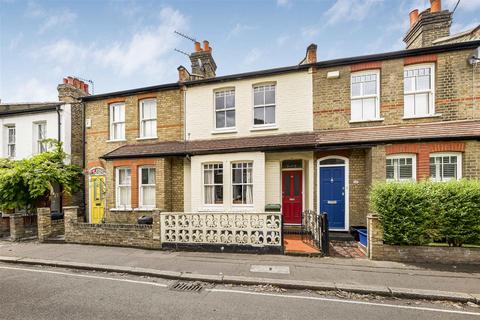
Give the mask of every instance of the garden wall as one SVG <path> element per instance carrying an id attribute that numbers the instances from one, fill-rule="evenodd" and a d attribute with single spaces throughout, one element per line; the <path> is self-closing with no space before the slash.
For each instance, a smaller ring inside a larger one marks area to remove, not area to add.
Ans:
<path id="1" fill-rule="evenodd" d="M 99 245 L 117 246 L 134 247 L 156 249 L 161 247 L 159 222 L 160 220 L 158 211 L 153 213 L 153 225 L 127 224 L 118 223 L 98 224 L 94 224 L 78 222 L 77 213 L 77 207 L 64 207 L 65 221 L 65 242 L 70 243 L 90 244 Z"/>
<path id="2" fill-rule="evenodd" d="M 368 223 L 368 257 L 373 260 L 385 260 L 402 262 L 425 263 L 460 264 L 480 264 L 480 248 L 448 247 L 425 246 L 389 245 L 383 243 L 383 231 L 377 215 L 370 215 L 367 217 Z"/>

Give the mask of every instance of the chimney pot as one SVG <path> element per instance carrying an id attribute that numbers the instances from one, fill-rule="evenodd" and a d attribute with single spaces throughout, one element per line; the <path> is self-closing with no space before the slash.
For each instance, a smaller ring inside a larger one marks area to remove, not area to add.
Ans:
<path id="1" fill-rule="evenodd" d="M 430 0 L 431 7 L 430 11 L 431 13 L 436 12 L 440 12 L 441 10 L 441 0 Z"/>
<path id="2" fill-rule="evenodd" d="M 209 52 L 211 51 L 211 48 L 209 46 L 209 41 L 205 40 L 203 42 L 204 47 L 203 50 Z"/>
<path id="3" fill-rule="evenodd" d="M 195 42 L 194 46 L 195 50 L 195 52 L 201 52 L 202 50 L 200 42 Z"/>
<path id="4" fill-rule="evenodd" d="M 412 10 L 409 14 L 410 22 L 410 28 L 416 23 L 418 19 L 419 13 L 418 9 L 416 9 Z"/>

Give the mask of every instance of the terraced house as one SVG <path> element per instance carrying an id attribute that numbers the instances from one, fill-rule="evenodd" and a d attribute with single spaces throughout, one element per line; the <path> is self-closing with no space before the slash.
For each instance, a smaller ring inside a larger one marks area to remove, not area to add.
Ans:
<path id="1" fill-rule="evenodd" d="M 328 213 L 330 230 L 345 231 L 356 225 L 366 225 L 368 190 L 374 182 L 431 179 L 438 181 L 480 177 L 480 70 L 478 63 L 480 40 L 478 28 L 450 36 L 451 12 L 441 9 L 441 1 L 432 1 L 432 7 L 420 13 L 414 10 L 410 15 L 410 27 L 405 36 L 406 50 L 317 62 L 317 45 L 310 45 L 303 60 L 295 66 L 216 77 L 216 67 L 209 42 L 197 43 L 191 57 L 192 70 L 179 66 L 179 81 L 175 83 L 87 97 L 84 99 L 86 116 L 86 156 L 89 173 L 89 204 L 91 221 L 133 219 L 151 209 L 205 213 L 212 212 L 263 212 L 267 208 L 280 207 L 285 225 L 302 225 L 302 212 L 308 209 Z"/>

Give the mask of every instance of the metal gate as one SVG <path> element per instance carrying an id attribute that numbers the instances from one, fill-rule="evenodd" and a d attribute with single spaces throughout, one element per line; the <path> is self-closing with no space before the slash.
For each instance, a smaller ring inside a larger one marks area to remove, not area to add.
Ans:
<path id="1" fill-rule="evenodd" d="M 302 241 L 312 246 L 316 247 L 320 249 L 323 255 L 329 255 L 328 223 L 328 215 L 325 213 L 320 214 L 312 210 L 307 210 L 302 213 Z"/>

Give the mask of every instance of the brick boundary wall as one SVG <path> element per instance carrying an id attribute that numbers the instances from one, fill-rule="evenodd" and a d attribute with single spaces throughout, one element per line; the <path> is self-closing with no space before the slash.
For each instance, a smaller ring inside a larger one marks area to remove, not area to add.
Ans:
<path id="1" fill-rule="evenodd" d="M 6 237 L 10 235 L 10 221 L 9 217 L 1 217 L 1 213 L 0 215 L 0 238 Z"/>
<path id="2" fill-rule="evenodd" d="M 51 220 L 51 212 L 50 208 L 47 207 L 43 208 L 37 208 L 37 215 L 38 219 L 37 224 L 38 231 L 37 233 L 39 242 L 45 242 L 47 239 L 62 235 L 65 233 L 64 226 L 64 219 L 55 220 Z"/>
<path id="3" fill-rule="evenodd" d="M 367 252 L 369 259 L 376 260 L 383 260 L 403 262 L 422 263 L 460 264 L 480 264 L 480 248 L 448 247 L 422 246 L 409 246 L 389 245 L 383 244 L 383 231 L 378 216 L 371 213 L 367 218 L 368 238 Z"/>
<path id="4" fill-rule="evenodd" d="M 100 245 L 132 247 L 154 249 L 161 249 L 160 234 L 160 214 L 157 210 L 152 214 L 153 218 L 153 225 L 125 224 L 114 223 L 102 224 L 94 224 L 79 222 L 77 215 L 78 207 L 64 207 L 65 221 L 65 242 L 72 243 Z"/>

